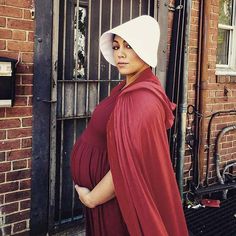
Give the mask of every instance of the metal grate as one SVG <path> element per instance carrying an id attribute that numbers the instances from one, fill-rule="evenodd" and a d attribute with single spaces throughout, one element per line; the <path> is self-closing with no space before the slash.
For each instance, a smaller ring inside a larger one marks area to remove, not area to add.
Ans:
<path id="1" fill-rule="evenodd" d="M 236 236 L 236 200 L 235 202 L 236 193 L 228 199 L 221 202 L 220 208 L 209 208 L 209 207 L 197 209 L 189 209 L 185 210 L 185 214 L 188 227 L 193 236 Z"/>

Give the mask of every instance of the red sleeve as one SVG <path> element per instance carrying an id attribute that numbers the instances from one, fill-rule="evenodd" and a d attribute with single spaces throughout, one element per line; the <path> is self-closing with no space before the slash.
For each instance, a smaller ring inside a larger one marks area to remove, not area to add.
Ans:
<path id="1" fill-rule="evenodd" d="M 152 92 L 146 89 L 139 89 L 120 95 L 115 108 L 108 125 L 108 155 L 115 188 L 116 195 L 125 221 L 131 235 L 159 235 L 157 236 L 168 235 L 183 236 L 188 235 L 180 198 L 174 174 L 169 156 L 169 150 L 166 132 L 166 120 L 168 119 L 166 109 L 170 109 L 168 104 L 164 104 L 162 100 Z"/>

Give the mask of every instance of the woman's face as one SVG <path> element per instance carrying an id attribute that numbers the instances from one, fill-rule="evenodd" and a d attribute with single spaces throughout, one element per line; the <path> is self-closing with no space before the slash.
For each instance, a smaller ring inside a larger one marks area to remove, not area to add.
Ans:
<path id="1" fill-rule="evenodd" d="M 130 78 L 136 74 L 142 71 L 145 67 L 149 67 L 135 52 L 131 47 L 124 39 L 119 36 L 115 35 L 113 42 L 113 53 L 115 62 L 120 74 L 124 75 L 128 78 Z"/>

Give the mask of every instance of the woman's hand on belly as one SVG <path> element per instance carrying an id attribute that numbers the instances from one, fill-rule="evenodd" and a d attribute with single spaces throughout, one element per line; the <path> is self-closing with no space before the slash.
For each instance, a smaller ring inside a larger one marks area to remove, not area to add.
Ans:
<path id="1" fill-rule="evenodd" d="M 79 195 L 79 198 L 83 204 L 89 208 L 93 208 L 97 206 L 107 202 L 115 197 L 115 194 L 113 181 L 111 173 L 111 171 L 108 171 L 108 172 L 102 179 L 94 188 L 94 189 L 90 191 L 88 188 L 75 185 L 76 190 Z"/>
<path id="2" fill-rule="evenodd" d="M 75 185 L 75 188 L 79 196 L 80 201 L 87 207 L 89 208 L 93 208 L 97 206 L 96 205 L 91 198 L 90 192 L 91 192 L 88 188 L 84 187 L 81 187 L 77 185 Z"/>

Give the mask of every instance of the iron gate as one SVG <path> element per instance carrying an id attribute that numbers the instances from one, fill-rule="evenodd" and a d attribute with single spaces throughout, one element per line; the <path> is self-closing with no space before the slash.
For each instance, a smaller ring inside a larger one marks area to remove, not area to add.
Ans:
<path id="1" fill-rule="evenodd" d="M 153 0 L 102 0 L 98 1 L 92 0 L 83 1 L 75 0 L 62 0 L 55 1 L 53 9 L 53 38 L 52 61 L 53 66 L 52 77 L 52 90 L 50 151 L 50 162 L 49 231 L 53 231 L 69 223 L 73 223 L 83 218 L 82 207 L 79 202 L 75 192 L 70 173 L 70 156 L 72 147 L 75 141 L 84 130 L 96 105 L 109 94 L 111 90 L 121 79 L 116 69 L 107 63 L 99 51 L 99 36 L 105 31 L 121 23 L 140 15 L 145 14 L 156 16 L 157 1 Z"/>

